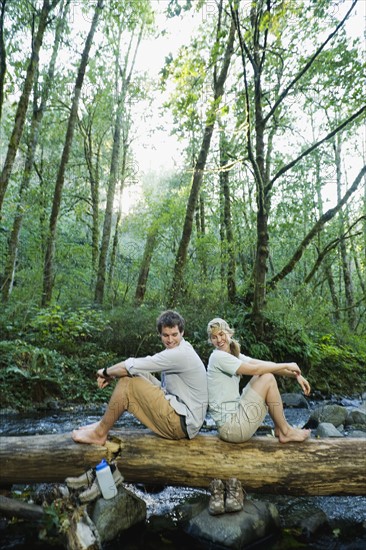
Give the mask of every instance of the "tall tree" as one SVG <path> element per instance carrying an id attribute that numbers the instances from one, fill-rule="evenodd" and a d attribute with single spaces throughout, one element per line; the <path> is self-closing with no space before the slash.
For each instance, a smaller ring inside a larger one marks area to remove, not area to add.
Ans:
<path id="1" fill-rule="evenodd" d="M 4 100 L 4 91 L 6 71 L 7 67 L 6 62 L 6 53 L 4 37 L 4 32 L 5 10 L 7 0 L 1 0 L 0 5 L 0 122 L 2 117 L 2 111 Z"/>
<path id="2" fill-rule="evenodd" d="M 218 63 L 218 52 L 221 52 L 222 37 L 224 33 L 222 26 L 223 8 L 223 4 L 221 0 L 219 7 L 217 30 L 213 56 L 213 98 L 207 112 L 206 117 L 204 132 L 197 160 L 193 172 L 191 188 L 186 210 L 186 214 L 181 239 L 175 261 L 174 271 L 168 301 L 169 305 L 173 307 L 176 303 L 183 285 L 184 271 L 187 258 L 188 248 L 191 237 L 193 226 L 193 221 L 203 177 L 204 171 L 216 120 L 218 110 L 224 91 L 224 87 L 228 72 L 233 51 L 235 34 L 235 25 L 233 19 L 230 18 L 230 26 L 222 56 L 221 68 Z"/>
<path id="3" fill-rule="evenodd" d="M 66 170 L 72 145 L 75 126 L 77 122 L 77 113 L 81 91 L 89 58 L 89 54 L 97 27 L 104 0 L 98 0 L 95 9 L 94 14 L 81 58 L 74 89 L 72 103 L 68 121 L 64 145 L 61 159 L 56 180 L 51 214 L 49 221 L 49 227 L 44 266 L 42 304 L 44 306 L 48 305 L 51 301 L 54 282 L 54 266 L 57 224 L 61 205 L 62 194 Z"/>
<path id="4" fill-rule="evenodd" d="M 47 74 L 44 81 L 40 98 L 38 90 L 39 89 L 38 78 L 35 77 L 33 97 L 33 110 L 28 139 L 25 163 L 21 184 L 19 190 L 17 206 L 12 229 L 8 244 L 7 258 L 4 273 L 4 280 L 2 288 L 2 302 L 7 302 L 10 296 L 14 280 L 21 227 L 23 222 L 24 214 L 24 203 L 25 195 L 29 187 L 38 139 L 40 129 L 53 82 L 57 57 L 61 39 L 64 28 L 70 0 L 68 0 L 63 8 L 61 5 L 60 13 L 57 20 L 53 50 Z"/>
<path id="5" fill-rule="evenodd" d="M 232 12 L 239 38 L 243 70 L 243 78 L 246 101 L 247 125 L 247 152 L 257 190 L 257 250 L 252 283 L 253 291 L 245 298 L 252 303 L 252 314 L 259 334 L 264 333 L 263 314 L 266 303 L 267 275 L 269 251 L 269 237 L 268 222 L 274 185 L 277 180 L 304 158 L 361 115 L 364 109 L 357 110 L 353 115 L 348 117 L 325 137 L 309 147 L 295 158 L 271 174 L 273 161 L 271 147 L 273 142 L 274 130 L 278 128 L 278 122 L 285 99 L 311 67 L 342 26 L 357 3 L 355 0 L 345 16 L 323 42 L 299 69 L 293 78 L 283 86 L 282 91 L 276 86 L 276 96 L 269 102 L 267 96 L 267 90 L 269 74 L 268 69 L 274 46 L 270 40 L 270 29 L 276 34 L 276 25 L 279 29 L 281 20 L 289 15 L 283 11 L 283 5 L 277 6 L 263 0 L 261 0 L 250 6 L 250 29 L 244 29 L 236 3 L 230 2 Z M 283 64 L 281 60 L 277 74 L 282 77 Z M 277 42 L 281 35 L 277 32 Z M 250 74 L 248 65 L 252 68 Z"/>
<path id="6" fill-rule="evenodd" d="M 39 61 L 39 55 L 50 14 L 61 0 L 43 0 L 42 8 L 40 13 L 37 31 L 34 37 L 32 37 L 32 50 L 22 91 L 18 104 L 12 133 L 9 142 L 5 160 L 0 177 L 0 213 L 1 213 L 3 202 L 10 178 L 22 135 L 35 74 Z"/>
<path id="7" fill-rule="evenodd" d="M 235 247 L 232 223 L 231 208 L 231 201 L 229 181 L 230 171 L 228 165 L 229 161 L 228 152 L 228 143 L 225 134 L 225 129 L 221 125 L 220 132 L 220 172 L 219 176 L 220 180 L 220 204 L 221 210 L 220 221 L 221 249 L 222 263 L 226 266 L 225 273 L 228 299 L 230 303 L 234 303 L 236 296 L 236 270 Z"/>
<path id="8" fill-rule="evenodd" d="M 130 59 L 130 51 L 134 40 L 134 32 L 132 34 L 129 47 L 124 58 L 123 64 L 121 64 L 119 47 L 116 49 L 115 68 L 116 81 L 115 84 L 117 96 L 117 105 L 116 109 L 112 151 L 107 193 L 107 198 L 99 258 L 99 262 L 94 297 L 96 303 L 101 304 L 103 303 L 104 298 L 108 251 L 111 234 L 112 226 L 113 207 L 115 196 L 116 185 L 120 175 L 119 167 L 120 163 L 121 136 L 123 131 L 124 113 L 127 107 L 126 100 L 135 64 L 136 57 L 141 41 L 144 29 L 144 23 L 141 23 L 134 49 L 132 53 L 132 59 Z M 120 38 L 124 29 L 120 25 L 119 34 Z M 122 173 L 122 185 L 126 176 Z M 126 161 L 127 150 L 124 158 Z M 125 161 L 124 166 L 128 164 Z M 125 142 L 127 145 L 127 138 Z"/>

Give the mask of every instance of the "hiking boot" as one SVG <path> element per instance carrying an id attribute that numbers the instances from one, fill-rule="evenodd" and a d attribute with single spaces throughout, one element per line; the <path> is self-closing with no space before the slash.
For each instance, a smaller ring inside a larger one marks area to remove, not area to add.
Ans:
<path id="1" fill-rule="evenodd" d="M 225 508 L 225 512 L 235 512 L 243 510 L 244 496 L 244 492 L 241 484 L 239 480 L 235 478 L 230 478 L 226 483 L 226 493 Z"/>
<path id="2" fill-rule="evenodd" d="M 209 489 L 211 493 L 208 508 L 208 510 L 211 515 L 215 515 L 222 514 L 225 512 L 224 498 L 224 494 L 225 488 L 224 484 L 220 479 L 215 479 L 210 482 Z"/>
<path id="3" fill-rule="evenodd" d="M 93 484 L 96 476 L 95 468 L 91 468 L 78 477 L 70 477 L 66 478 L 65 482 L 69 489 L 79 489 L 89 487 Z"/>
<path id="4" fill-rule="evenodd" d="M 80 502 L 84 503 L 92 501 L 102 496 L 101 490 L 97 479 L 96 477 L 93 483 L 90 488 L 87 489 L 79 495 Z M 116 487 L 122 484 L 124 478 L 119 471 L 116 466 L 112 474 Z M 111 468 L 112 471 L 112 465 Z"/>

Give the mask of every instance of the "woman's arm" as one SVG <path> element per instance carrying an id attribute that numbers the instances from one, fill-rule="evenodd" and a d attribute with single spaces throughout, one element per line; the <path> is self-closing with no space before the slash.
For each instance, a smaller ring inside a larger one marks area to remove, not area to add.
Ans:
<path id="1" fill-rule="evenodd" d="M 301 374 L 301 370 L 297 364 L 293 362 L 289 363 L 277 363 L 269 361 L 264 361 L 256 359 L 248 358 L 248 360 L 241 363 L 240 367 L 237 369 L 236 374 L 254 376 L 269 373 L 276 375 L 291 377 L 296 378 L 305 395 L 310 395 L 310 384 Z"/>
<path id="2" fill-rule="evenodd" d="M 242 362 L 239 368 L 237 369 L 236 374 L 253 376 L 254 375 L 260 375 L 264 374 L 269 373 L 275 374 L 283 376 L 295 377 L 301 375 L 301 371 L 298 365 L 294 362 L 288 363 L 278 363 L 251 358 L 247 358 L 249 359 L 243 362 Z"/>

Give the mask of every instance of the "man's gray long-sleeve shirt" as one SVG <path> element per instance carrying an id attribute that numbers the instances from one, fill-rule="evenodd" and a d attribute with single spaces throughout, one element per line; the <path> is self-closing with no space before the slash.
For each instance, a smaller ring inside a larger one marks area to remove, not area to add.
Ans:
<path id="1" fill-rule="evenodd" d="M 149 373 L 161 373 L 161 387 L 167 399 L 178 414 L 185 416 L 188 435 L 190 439 L 197 435 L 204 421 L 206 415 L 208 399 L 207 380 L 205 367 L 190 343 L 182 339 L 179 345 L 171 349 L 167 349 L 154 355 L 141 358 L 130 358 L 124 361 L 126 368 L 130 375 L 145 375 Z M 152 381 L 158 382 L 156 378 Z"/>

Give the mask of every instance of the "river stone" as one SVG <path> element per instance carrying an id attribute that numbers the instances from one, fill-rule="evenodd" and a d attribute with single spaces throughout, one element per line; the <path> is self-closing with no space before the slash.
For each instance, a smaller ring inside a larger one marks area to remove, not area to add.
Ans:
<path id="1" fill-rule="evenodd" d="M 280 521 L 277 509 L 273 504 L 260 501 L 246 500 L 242 511 L 234 513 L 213 516 L 209 514 L 207 506 L 196 516 L 192 518 L 184 528 L 187 534 L 205 543 L 213 544 L 223 548 L 238 549 L 244 548 L 251 544 L 275 534 L 278 532 Z"/>
<path id="2" fill-rule="evenodd" d="M 310 416 L 310 420 L 316 421 L 319 423 L 330 423 L 337 427 L 345 423 L 348 413 L 347 409 L 341 405 L 333 404 L 329 404 L 325 405 L 320 405 L 314 409 Z"/>
<path id="3" fill-rule="evenodd" d="M 349 432 L 349 437 L 354 438 L 366 438 L 366 431 L 358 430 L 351 430 L 353 431 Z"/>
<path id="4" fill-rule="evenodd" d="M 364 411 L 360 409 L 354 409 L 356 410 L 349 411 L 346 420 L 346 425 L 356 425 L 360 427 L 366 426 L 366 410 Z"/>
<path id="5" fill-rule="evenodd" d="M 299 502 L 294 504 L 287 510 L 284 521 L 284 525 L 285 529 L 297 532 L 297 538 L 309 540 L 315 536 L 320 531 L 325 531 L 329 526 L 329 521 L 326 513 L 311 502 L 300 500 Z"/>
<path id="6" fill-rule="evenodd" d="M 118 534 L 128 529 L 138 523 L 145 521 L 146 517 L 146 503 L 141 499 L 123 487 L 119 487 L 117 495 L 113 498 L 107 500 L 100 498 L 94 503 L 92 511 L 90 515 L 99 533 L 100 537 L 102 543 L 115 539 Z"/>
<path id="7" fill-rule="evenodd" d="M 343 434 L 331 423 L 323 422 L 319 424 L 319 425 L 316 432 L 316 436 L 322 438 L 339 437 L 343 437 Z"/>
<path id="8" fill-rule="evenodd" d="M 281 396 L 282 401 L 285 407 L 294 408 L 309 408 L 309 405 L 306 399 L 302 394 L 296 393 L 282 393 Z"/>

